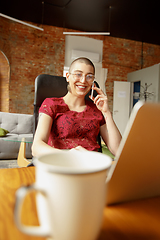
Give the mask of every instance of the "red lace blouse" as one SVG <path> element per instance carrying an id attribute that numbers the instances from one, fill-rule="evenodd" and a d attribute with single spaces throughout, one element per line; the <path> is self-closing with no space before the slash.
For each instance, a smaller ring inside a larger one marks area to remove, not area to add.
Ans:
<path id="1" fill-rule="evenodd" d="M 86 106 L 85 110 L 81 112 L 71 111 L 68 106 L 64 101 L 63 98 L 46 98 L 42 104 L 39 110 L 40 113 L 44 113 L 50 116 L 53 120 L 51 131 L 48 142 L 49 145 L 59 149 L 69 149 L 73 148 L 77 146 L 81 146 L 91 151 L 98 151 L 99 146 L 97 142 L 97 138 L 99 131 L 101 125 L 105 124 L 105 120 L 101 112 L 97 108 L 93 102 L 86 100 Z"/>

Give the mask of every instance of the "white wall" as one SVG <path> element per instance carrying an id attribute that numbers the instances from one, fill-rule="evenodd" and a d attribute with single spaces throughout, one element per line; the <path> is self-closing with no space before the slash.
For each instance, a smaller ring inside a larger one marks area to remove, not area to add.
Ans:
<path id="1" fill-rule="evenodd" d="M 64 75 L 65 77 L 65 73 L 68 69 L 70 65 L 73 60 L 71 57 L 72 55 L 72 50 L 76 50 L 88 52 L 95 53 L 99 54 L 99 62 L 95 62 L 91 59 L 90 60 L 94 62 L 96 72 L 96 80 L 99 84 L 103 91 L 106 92 L 105 85 L 105 83 L 107 79 L 107 69 L 102 68 L 103 49 L 103 41 L 81 36 L 76 36 L 66 35 L 65 40 L 65 60 Z"/>
<path id="2" fill-rule="evenodd" d="M 146 100 L 149 101 L 160 101 L 160 64 L 157 64 L 150 67 L 139 70 L 132 72 L 127 75 L 127 79 L 130 83 L 131 82 L 141 81 L 141 85 L 144 86 L 146 82 L 148 86 L 149 85 L 152 83 L 152 85 L 148 88 L 148 92 L 153 92 L 154 94 L 154 96 L 150 96 L 150 98 Z M 141 90 L 141 93 L 145 90 L 141 87 L 140 92 Z"/>
<path id="3" fill-rule="evenodd" d="M 73 36 L 67 35 L 65 38 L 65 66 L 70 66 L 71 62 L 72 62 L 71 55 L 71 51 L 73 50 L 77 50 L 89 52 L 98 53 L 100 56 L 100 63 L 102 63 L 103 45 L 103 41 L 81 36 Z"/>

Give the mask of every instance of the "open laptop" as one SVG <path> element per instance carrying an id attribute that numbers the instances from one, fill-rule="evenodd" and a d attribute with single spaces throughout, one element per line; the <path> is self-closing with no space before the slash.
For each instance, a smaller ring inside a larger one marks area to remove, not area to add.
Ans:
<path id="1" fill-rule="evenodd" d="M 112 165 L 108 175 L 107 181 L 107 185 L 106 204 L 110 205 L 133 200 L 146 198 L 151 197 L 160 196 L 160 103 L 146 103 L 139 101 L 134 107 L 132 112 L 124 134 L 117 154 L 115 158 L 115 164 Z"/>

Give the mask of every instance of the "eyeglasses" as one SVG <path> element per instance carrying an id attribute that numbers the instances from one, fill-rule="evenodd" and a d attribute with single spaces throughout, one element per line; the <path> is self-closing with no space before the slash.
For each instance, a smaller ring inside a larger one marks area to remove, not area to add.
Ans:
<path id="1" fill-rule="evenodd" d="M 88 82 L 93 82 L 95 78 L 96 77 L 92 74 L 87 74 L 87 75 L 80 73 L 71 73 L 70 72 L 71 76 L 72 74 L 75 80 L 79 80 L 83 79 L 84 76 L 86 80 Z"/>

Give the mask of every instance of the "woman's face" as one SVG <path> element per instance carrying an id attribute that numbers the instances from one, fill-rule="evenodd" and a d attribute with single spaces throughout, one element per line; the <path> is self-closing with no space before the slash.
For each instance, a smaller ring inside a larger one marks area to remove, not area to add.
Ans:
<path id="1" fill-rule="evenodd" d="M 75 62 L 72 68 L 71 69 L 70 73 L 67 73 L 66 76 L 68 83 L 69 81 L 70 92 L 75 95 L 79 97 L 85 97 L 86 94 L 90 91 L 94 78 L 94 71 L 93 67 L 84 63 L 79 62 Z"/>

